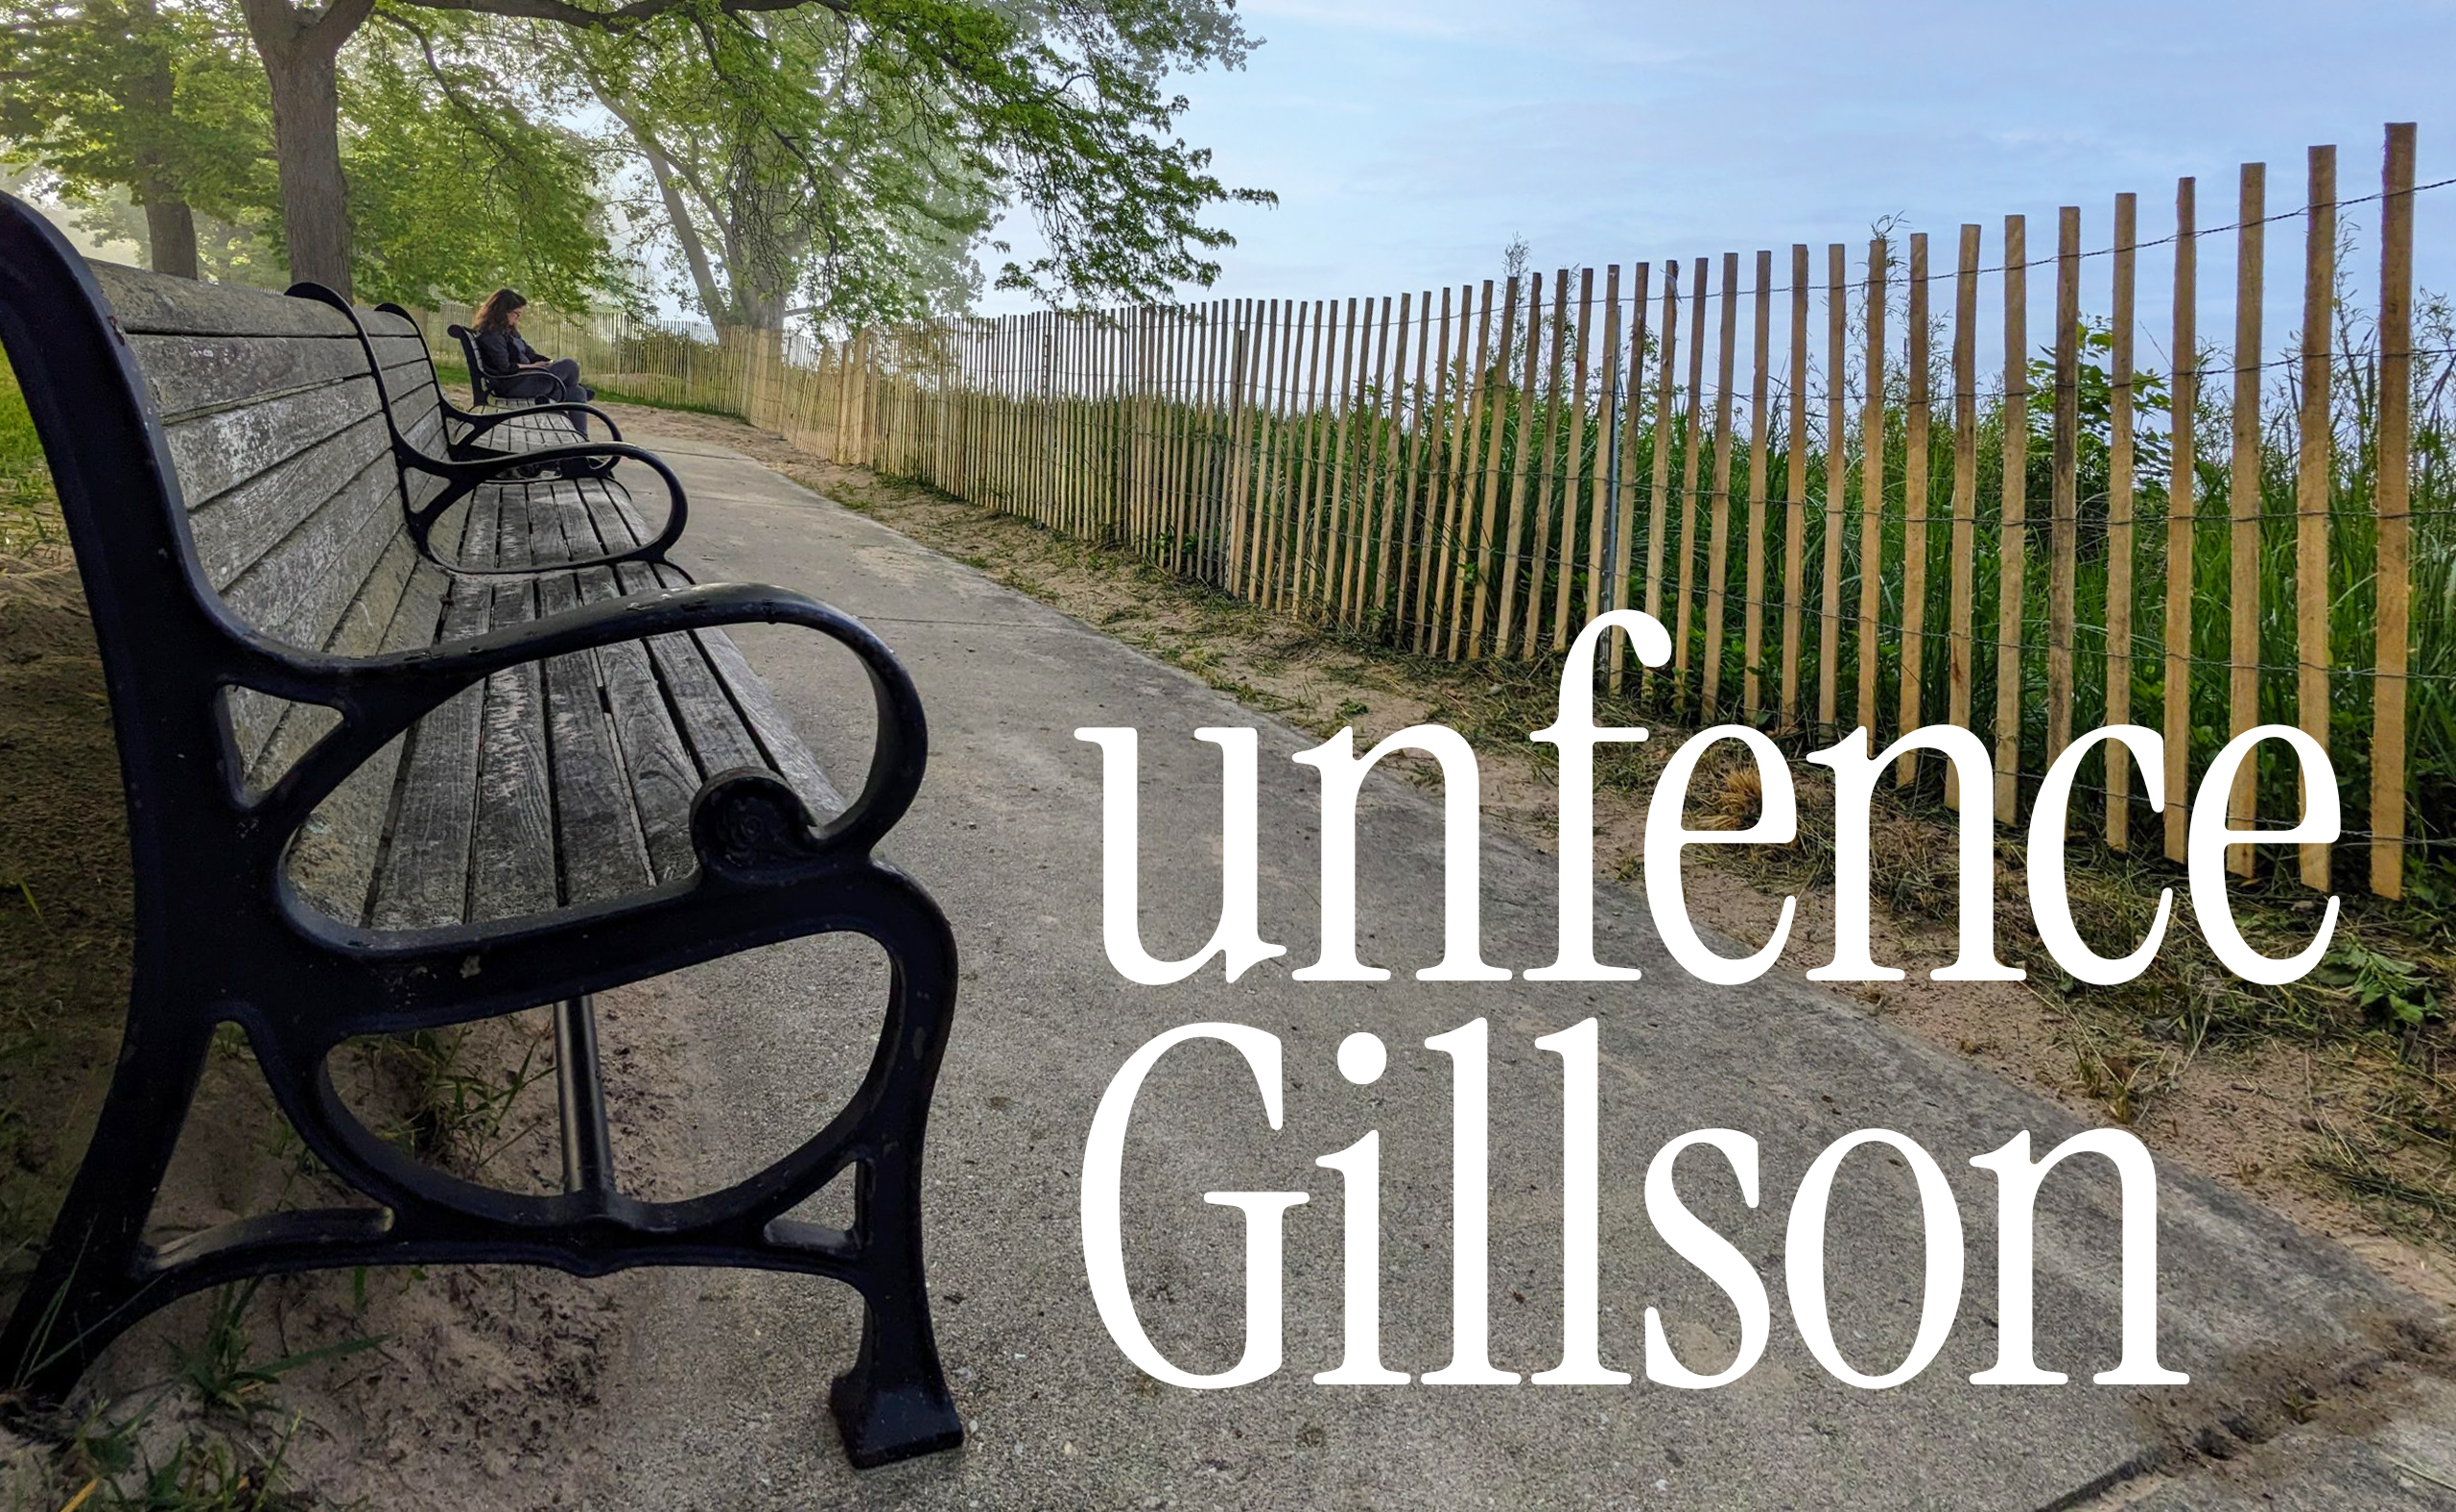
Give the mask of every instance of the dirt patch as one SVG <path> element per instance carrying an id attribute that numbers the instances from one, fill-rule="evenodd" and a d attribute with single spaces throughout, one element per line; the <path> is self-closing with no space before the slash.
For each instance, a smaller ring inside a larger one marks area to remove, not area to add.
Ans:
<path id="1" fill-rule="evenodd" d="M 1872 1012 L 2091 1117 L 2126 1122 L 2161 1157 L 2181 1161 L 2347 1244 L 2397 1283 L 2445 1306 L 2456 1306 L 2456 1079 L 2440 1073 L 2441 1051 L 2456 1052 L 2444 1021 L 2404 1035 L 2368 1029 L 2342 996 L 2312 990 L 2289 1001 L 2214 1004 L 2194 988 L 2157 1007 L 2075 987 L 2032 948 L 2026 983 L 1935 983 L 1924 972 L 1953 957 L 1950 837 L 1931 816 L 1880 811 L 1875 841 L 1879 883 L 1874 931 L 1876 958 L 1907 969 L 1906 980 L 1849 988 Z M 778 437 L 724 417 L 616 405 L 626 428 L 731 446 L 811 487 L 1296 725 L 1326 736 L 1349 725 L 1367 743 L 1416 721 L 1445 722 L 1471 739 L 1482 759 L 1485 814 L 1525 842 L 1550 849 L 1557 824 L 1550 750 L 1525 738 L 1551 719 L 1557 669 L 1511 663 L 1447 664 L 1279 618 L 1097 544 L 801 453 Z M 1786 856 L 1742 846 L 1697 857 L 1686 879 L 1690 911 L 1701 924 L 1740 941 L 1763 940 L 1778 916 L 1783 890 L 1800 895 L 1800 916 L 1783 964 L 1797 972 L 1830 957 L 1830 890 L 1818 882 L 1822 859 L 1807 843 Z M 1625 880 L 1637 874 L 1645 800 L 1679 734 L 1657 721 L 1657 739 L 1597 753 L 1597 868 Z M 1998 847 L 2001 958 L 2023 961 L 2020 852 L 2009 839 Z M 1745 823 L 1752 793 L 1725 786 L 1710 762 L 1692 789 L 1691 818 Z M 2101 894 L 2154 901 L 2158 885 L 2136 876 L 2105 878 Z M 1799 793 L 1804 824 L 1820 801 L 1805 778 Z"/>
<path id="2" fill-rule="evenodd" d="M 569 1447 L 623 1341 L 618 1292 L 551 1271 L 454 1268 L 304 1275 L 187 1299 L 140 1325 L 106 1356 L 68 1412 L 0 1434 L 0 1506 L 59 1506 L 88 1487 L 87 1507 L 367 1505 L 437 1511 L 575 1503 L 589 1467 Z M 54 560 L 0 562 L 0 1308 L 11 1304 L 86 1144 L 115 1054 L 129 988 L 132 908 L 123 799 L 100 661 L 73 569 Z M 455 1173 L 518 1192 L 559 1189 L 549 1018 L 531 1014 L 366 1045 L 336 1062 L 344 1097 L 373 1127 Z M 322 1169 L 277 1110 L 241 1034 L 225 1028 L 209 1061 L 152 1223 L 157 1240 L 254 1213 L 358 1202 Z M 670 998 L 650 984 L 605 996 L 604 1052 L 617 1143 L 643 1172 L 674 1168 L 695 1065 Z"/>
<path id="3" fill-rule="evenodd" d="M 82 1152 L 117 1047 L 128 987 L 131 898 L 118 768 L 99 661 L 74 570 L 60 562 L 36 562 L 0 573 L 0 1288 L 18 1281 Z"/>

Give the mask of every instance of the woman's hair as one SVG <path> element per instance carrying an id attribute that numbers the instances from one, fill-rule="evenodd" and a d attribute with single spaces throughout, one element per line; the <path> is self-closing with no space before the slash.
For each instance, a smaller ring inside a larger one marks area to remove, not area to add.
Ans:
<path id="1" fill-rule="evenodd" d="M 526 306 L 528 301 L 520 293 L 508 288 L 501 288 L 484 301 L 472 319 L 476 329 L 486 331 L 498 330 L 507 326 L 511 313 Z"/>

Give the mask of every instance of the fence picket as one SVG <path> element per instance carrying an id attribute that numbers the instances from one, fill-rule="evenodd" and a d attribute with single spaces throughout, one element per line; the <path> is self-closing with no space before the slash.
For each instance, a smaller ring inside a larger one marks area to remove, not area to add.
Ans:
<path id="1" fill-rule="evenodd" d="M 1620 330 L 1619 307 L 1620 267 L 1614 263 L 1607 268 L 1599 364 L 1594 451 L 1588 493 L 1589 523 L 1584 620 L 1590 622 L 1612 601 L 1607 588 L 1613 521 L 1618 503 L 1613 475 L 1618 451 L 1617 439 Z"/>
<path id="2" fill-rule="evenodd" d="M 1810 263 L 1807 244 L 1792 245 L 1790 294 L 1788 419 L 1786 457 L 1780 727 L 1787 733 L 1798 728 L 1807 503 L 1808 333 Z"/>
<path id="3" fill-rule="evenodd" d="M 1905 319 L 1908 326 L 1904 404 L 1903 551 L 1897 729 L 1904 734 L 1922 723 L 1928 558 L 1930 407 L 1928 240 L 1924 232 L 1909 237 Z M 1908 785 L 1918 772 L 1918 754 L 1907 751 L 1897 763 L 1897 785 Z"/>
<path id="4" fill-rule="evenodd" d="M 1870 241 L 1864 314 L 1867 343 L 1863 373 L 1866 395 L 1861 425 L 1860 540 L 1857 652 L 1857 692 L 1854 717 L 1868 729 L 1871 743 L 1880 744 L 1877 700 L 1881 648 L 1877 622 L 1881 589 L 1885 457 L 1884 364 L 1885 322 L 1890 256 L 1887 239 L 1878 236 Z"/>
<path id="5" fill-rule="evenodd" d="M 1483 501 L 1476 513 L 1476 603 L 1466 618 L 1466 661 L 1483 655 L 1483 613 L 1490 602 L 1495 572 L 1507 572 L 1505 551 L 1499 535 L 1500 506 L 1500 438 L 1508 430 L 1511 387 L 1503 383 L 1518 336 L 1518 275 L 1510 275 L 1500 307 L 1500 348 L 1482 376 L 1487 392 L 1483 405 L 1491 415 L 1485 427 L 1490 433 L 1483 443 Z M 1493 284 L 1483 285 L 1483 304 L 1491 308 Z M 1500 613 L 1508 620 L 1508 607 Z"/>
<path id="6" fill-rule="evenodd" d="M 1527 575 L 1523 655 L 1530 660 L 1539 655 L 1545 580 L 1556 512 L 1553 496 L 1562 423 L 1563 370 L 1567 353 L 1570 323 L 1568 300 L 1569 270 L 1563 268 L 1555 272 L 1548 358 L 1541 398 L 1543 402 L 1543 456 L 1536 478 L 1537 524 L 1525 556 Z M 1529 394 L 1530 415 L 1538 395 Z"/>
<path id="7" fill-rule="evenodd" d="M 1644 612 L 1650 617 L 1661 620 L 1669 479 L 1670 439 L 1674 425 L 1675 379 L 1680 307 L 1679 289 L 1680 263 L 1675 258 L 1665 262 L 1656 400 L 1650 445 L 1651 453 L 1644 600 Z M 1642 697 L 1652 692 L 1654 670 L 1641 668 L 1640 691 Z"/>
<path id="8" fill-rule="evenodd" d="M 1486 279 L 1476 303 L 1476 354 L 1472 369 L 1462 369 L 1462 383 L 1473 387 L 1466 412 L 1467 461 L 1461 469 L 1455 507 L 1444 514 L 1440 593 L 1450 622 L 1442 654 L 1452 661 L 1461 657 L 1462 615 L 1469 600 L 1463 575 L 1473 561 L 1476 574 L 1476 620 L 1463 625 L 1468 657 L 1473 658 L 1482 612 L 1483 561 L 1490 552 L 1497 469 L 1498 430 L 1479 463 L 1476 448 L 1484 444 L 1485 417 L 1493 394 L 1489 348 L 1493 281 Z M 1462 316 L 1460 347 L 1465 348 L 1465 323 Z M 1462 302 L 1472 297 L 1470 289 L 1461 287 Z M 1507 344 L 1505 313 L 1503 345 Z"/>
<path id="9" fill-rule="evenodd" d="M 1419 445 L 1426 449 L 1424 482 L 1428 525 L 1446 538 L 1445 486 L 1451 468 L 1448 461 L 1449 430 L 1445 416 L 1448 401 L 1448 383 L 1452 365 L 1452 291 L 1446 284 L 1441 291 L 1441 313 L 1436 334 L 1431 394 L 1419 430 L 1430 433 Z M 1420 575 L 1418 593 L 1419 636 L 1417 649 L 1422 652 L 1437 643 L 1434 628 L 1447 589 L 1447 573 L 1426 572 Z M 1457 335 L 1463 346 L 1465 332 L 1463 317 L 1457 324 Z M 1425 555 L 1428 565 L 1435 558 L 1429 547 Z"/>
<path id="10" fill-rule="evenodd" d="M 2011 824 L 2017 817 L 2022 711 L 2022 627 L 2027 544 L 2025 514 L 2028 430 L 2026 227 L 2023 216 L 2005 217 L 2003 266 L 2003 428 L 1998 549 L 1998 610 L 1996 635 L 1996 783 L 1995 818 L 1998 824 Z"/>
<path id="11" fill-rule="evenodd" d="M 2238 187 L 2237 247 L 2229 519 L 2230 615 L 2229 735 L 2238 737 L 2257 724 L 2258 612 L 2260 600 L 2259 541 L 2262 519 L 2258 403 L 2264 286 L 2265 164 L 2242 164 Z M 2249 829 L 2256 815 L 2257 761 L 2244 761 L 2229 800 L 2230 829 Z M 2252 875 L 2255 847 L 2246 844 L 2228 847 L 2229 868 L 2240 875 Z"/>
<path id="12" fill-rule="evenodd" d="M 1738 271 L 1737 253 L 1725 253 L 1722 270 L 1710 525 L 1708 531 L 1707 606 L 1699 707 L 1704 721 L 1711 722 L 1716 713 L 1728 620 L 1728 577 L 1733 427 Z"/>
<path id="13" fill-rule="evenodd" d="M 2185 177 L 2177 184 L 2170 390 L 2170 472 L 2163 616 L 2164 672 L 2162 724 L 2165 757 L 2164 852 L 2168 860 L 2180 862 L 2186 858 L 2190 719 L 2191 625 L 2196 571 L 2196 413 L 2198 390 L 2196 179 Z"/>
<path id="14" fill-rule="evenodd" d="M 1959 228 L 1952 356 L 1953 413 L 1953 471 L 1951 508 L 1948 721 L 1966 729 L 1971 727 L 1974 691 L 1976 642 L 1974 632 L 1975 591 L 1974 577 L 1977 481 L 1977 384 L 1975 361 L 1983 226 L 1966 223 Z M 1956 811 L 1962 807 L 1961 777 L 1953 763 L 1946 763 L 1946 802 Z"/>
<path id="15" fill-rule="evenodd" d="M 1827 435 L 1823 512 L 1820 613 L 1818 722 L 1820 733 L 1830 735 L 1837 729 L 1841 627 L 1842 544 L 1845 516 L 1846 470 L 1847 249 L 1839 243 L 1828 245 L 1828 359 L 1825 375 L 1827 393 Z"/>
<path id="16" fill-rule="evenodd" d="M 1651 264 L 1640 261 L 1633 266 L 1628 355 L 1620 402 L 1623 413 L 1614 508 L 1617 524 L 1606 608 L 1627 607 L 1636 528 L 1636 487 L 1634 470 L 1642 412 L 1642 390 Z M 1623 634 L 1608 637 L 1612 649 L 1609 653 L 1608 691 L 1616 697 L 1621 693 L 1631 644 Z"/>
<path id="17" fill-rule="evenodd" d="M 2302 399 L 2298 440 L 2296 594 L 2297 611 L 2297 697 L 2300 726 L 2325 753 L 2329 749 L 2329 503 L 2332 453 L 2330 342 L 2335 326 L 2336 159 L 2333 146 L 2310 147 L 2307 167 L 2305 281 L 2302 351 Z M 2328 890 L 2330 845 L 2306 841 L 2299 848 L 2301 881 L 2313 889 Z M 2309 768 L 2298 762 L 2302 811 L 2310 807 Z"/>
<path id="18" fill-rule="evenodd" d="M 2378 436 L 2373 501 L 2376 526 L 2376 643 L 2371 796 L 2371 880 L 2373 892 L 2391 899 L 2402 898 L 2407 795 L 2406 744 L 2410 623 L 2410 414 L 2412 339 L 2412 255 L 2416 128 L 2409 122 L 2387 127 L 2383 153 L 2378 345 Z"/>
<path id="19" fill-rule="evenodd" d="M 2046 761 L 2053 764 L 2069 743 L 2072 718 L 2075 602 L 2078 556 L 2079 308 L 2080 212 L 2076 205 L 2059 209 L 2056 300 L 2055 380 L 2051 465 L 2052 491 L 2049 529 L 2048 678 Z"/>
<path id="20" fill-rule="evenodd" d="M 2110 423 L 2107 585 L 2105 605 L 2106 651 L 2104 723 L 2112 726 L 2131 723 L 2135 550 L 2135 326 L 2137 258 L 2137 196 L 2127 193 L 2114 197 L 2112 311 L 2110 332 Z M 2120 741 L 2104 744 L 2106 801 L 2104 839 L 2111 849 L 2121 853 L 2129 848 L 2130 759 Z"/>
<path id="21" fill-rule="evenodd" d="M 1689 373 L 1681 489 L 1677 502 L 1678 598 L 1675 613 L 1673 673 L 1676 703 L 1685 708 L 1691 695 L 1689 679 L 1700 531 L 1704 524 L 1707 506 L 1701 492 L 1701 468 L 1707 445 L 1704 393 L 1705 321 L 1707 309 L 1708 259 L 1694 259 L 1690 315 Z"/>
<path id="22" fill-rule="evenodd" d="M 1561 475 L 1562 507 L 1558 542 L 1558 569 L 1550 650 L 1557 653 L 1567 650 L 1581 498 L 1586 470 L 1582 463 L 1589 432 L 1586 403 L 1594 281 L 1593 267 L 1580 269 L 1579 300 L 1573 343 L 1570 387 L 1567 393 L 1565 446 Z"/>
<path id="23" fill-rule="evenodd" d="M 1534 454 L 1532 432 L 1536 406 L 1542 332 L 1543 276 L 1539 272 L 1530 278 L 1522 383 L 1513 398 L 1518 420 L 1515 444 L 1515 469 L 1506 532 L 1499 545 L 1495 569 L 1501 584 L 1495 629 L 1495 657 L 1508 658 L 1513 636 L 1515 596 L 1518 580 L 1516 562 L 1525 525 L 1529 475 Z"/>

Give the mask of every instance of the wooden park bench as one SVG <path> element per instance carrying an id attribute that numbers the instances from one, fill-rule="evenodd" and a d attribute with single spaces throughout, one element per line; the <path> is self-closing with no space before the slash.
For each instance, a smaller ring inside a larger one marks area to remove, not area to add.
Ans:
<path id="1" fill-rule="evenodd" d="M 61 1400 L 103 1348 L 139 1317 L 195 1289 L 281 1271 L 376 1264 L 519 1262 L 592 1276 L 644 1264 L 754 1266 L 837 1278 L 866 1304 L 860 1357 L 830 1393 L 851 1460 L 868 1466 L 955 1445 L 961 1431 L 937 1361 L 924 1289 L 918 1180 L 925 1118 L 952 1011 L 956 961 L 949 926 L 921 888 L 870 855 L 919 789 L 927 739 L 916 689 L 886 646 L 855 620 L 792 592 L 752 585 L 690 586 L 662 555 L 682 516 L 678 484 L 649 454 L 610 441 L 555 450 L 641 468 L 673 492 L 668 528 L 651 532 L 616 478 L 512 479 L 527 454 L 458 460 L 414 449 L 445 420 L 403 375 L 434 372 L 406 321 L 295 298 L 86 264 L 29 207 L 0 196 L 0 333 L 46 450 L 93 617 L 128 798 L 136 942 L 126 1036 L 86 1155 L 0 1341 L 0 1382 L 37 1402 Z M 683 1201 L 642 1200 L 617 1182 L 588 995 L 770 942 L 837 930 L 869 935 L 893 961 L 880 1049 L 856 1095 L 810 1142 L 745 1180 Z M 348 1039 L 458 1024 L 549 1004 L 555 1010 L 565 1191 L 539 1194 L 492 1190 L 419 1162 L 357 1121 L 339 1097 L 327 1061 Z M 259 1215 L 154 1245 L 145 1229 L 215 1030 L 242 1028 L 280 1107 L 315 1156 L 367 1201 L 352 1207 Z M 844 803 L 721 626 L 791 625 L 840 642 L 865 668 L 877 707 L 873 760 L 859 795 Z M 843 1232 L 786 1216 L 849 1169 L 856 1217 Z"/>
<path id="2" fill-rule="evenodd" d="M 469 381 L 473 405 L 477 410 L 555 408 L 563 407 L 563 401 L 550 401 L 541 396 L 524 396 L 502 393 L 489 382 L 476 340 L 476 333 L 464 325 L 455 323 L 447 326 L 447 335 L 456 340 L 461 351 Z M 394 305 L 378 306 L 380 311 L 407 318 L 407 312 Z M 602 415 L 602 412 L 592 409 L 591 413 Z M 608 416 L 606 422 L 610 429 L 613 423 Z"/>
<path id="3" fill-rule="evenodd" d="M 410 312 L 395 302 L 377 305 L 378 316 L 389 316 L 408 327 L 408 335 L 365 333 L 400 365 L 389 374 L 409 387 L 407 394 L 395 388 L 387 395 L 393 409 L 418 413 L 431 404 L 437 415 L 451 456 L 457 459 L 502 451 L 527 451 L 570 444 L 582 439 L 568 417 L 577 412 L 598 419 L 614 442 L 623 438 L 615 417 L 592 404 L 499 394 L 485 382 L 472 333 L 457 323 L 447 329 L 460 344 L 470 374 L 474 409 L 461 409 L 443 393 L 440 375 Z M 357 320 L 353 308 L 318 286 L 303 283 L 291 292 L 326 301 Z"/>

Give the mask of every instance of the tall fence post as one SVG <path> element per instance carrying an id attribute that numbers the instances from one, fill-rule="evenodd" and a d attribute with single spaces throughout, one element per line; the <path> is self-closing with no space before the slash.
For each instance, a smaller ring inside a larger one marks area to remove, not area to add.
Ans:
<path id="1" fill-rule="evenodd" d="M 2371 873 L 2373 891 L 2390 899 L 2402 898 L 2407 793 L 2406 750 L 2410 590 L 2410 442 L 2412 251 L 2416 127 L 2406 123 L 2388 126 L 2383 156 L 2378 343 L 2379 346 L 2377 479 L 2373 499 L 2377 539 L 2376 635 L 2370 828 L 2373 832 Z"/>

